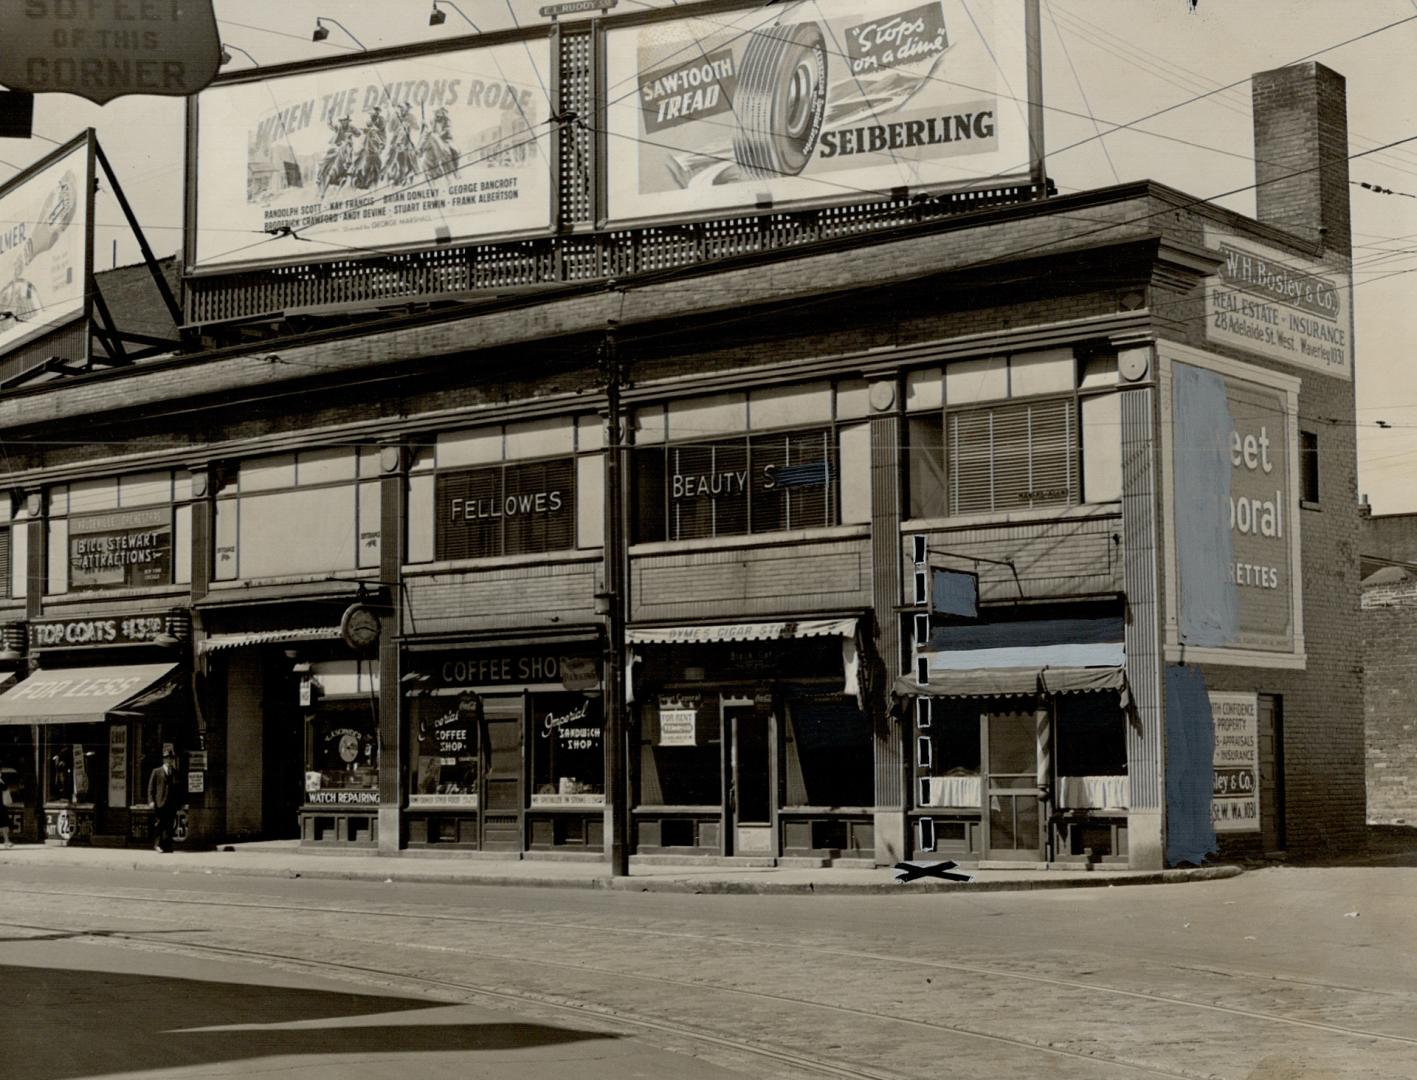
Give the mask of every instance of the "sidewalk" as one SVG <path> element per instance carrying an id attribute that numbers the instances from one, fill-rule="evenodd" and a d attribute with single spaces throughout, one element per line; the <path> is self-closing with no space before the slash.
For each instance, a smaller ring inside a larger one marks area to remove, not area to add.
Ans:
<path id="1" fill-rule="evenodd" d="M 1234 877 L 1243 871 L 1237 865 L 1156 871 L 1108 870 L 969 870 L 975 880 L 969 883 L 919 880 L 900 886 L 889 868 L 758 866 L 684 863 L 669 865 L 632 860 L 631 876 L 611 879 L 601 861 L 559 861 L 461 852 L 335 853 L 300 848 L 298 841 L 233 845 L 217 850 L 163 854 L 143 849 L 24 846 L 0 850 L 0 866 L 74 867 L 156 871 L 171 874 L 228 875 L 466 885 L 615 889 L 625 891 L 713 894 L 897 894 L 967 891 L 1024 891 L 1041 889 L 1178 883 Z"/>

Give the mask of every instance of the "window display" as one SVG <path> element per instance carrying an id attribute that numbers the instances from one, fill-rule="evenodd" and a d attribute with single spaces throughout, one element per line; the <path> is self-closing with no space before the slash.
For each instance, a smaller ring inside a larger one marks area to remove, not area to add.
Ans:
<path id="1" fill-rule="evenodd" d="M 479 757 L 478 749 L 480 700 L 476 695 L 468 694 L 459 697 L 439 696 L 413 699 L 411 708 L 417 741 L 409 803 L 413 806 L 449 806 L 476 807 L 478 803 Z"/>
<path id="2" fill-rule="evenodd" d="M 326 706 L 306 717 L 307 734 L 306 801 L 312 803 L 378 803 L 378 731 L 376 710 L 368 703 L 360 702 L 342 706 Z"/>
<path id="3" fill-rule="evenodd" d="M 533 736 L 533 775 L 532 806 L 604 804 L 604 773 L 603 702 L 599 696 L 568 693 L 535 695 L 532 699 Z"/>

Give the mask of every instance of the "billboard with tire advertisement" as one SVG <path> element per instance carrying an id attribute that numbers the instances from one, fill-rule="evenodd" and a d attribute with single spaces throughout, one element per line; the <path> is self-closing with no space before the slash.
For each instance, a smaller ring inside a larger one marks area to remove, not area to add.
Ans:
<path id="1" fill-rule="evenodd" d="M 360 63 L 316 66 L 274 76 L 261 70 L 215 84 L 197 97 L 187 153 L 195 168 L 195 206 L 189 262 L 198 270 L 287 261 L 317 261 L 388 248 L 412 248 L 544 232 L 551 226 L 550 38 L 541 38 Z"/>
<path id="2" fill-rule="evenodd" d="M 94 150 L 91 132 L 85 133 L 0 187 L 0 354 L 6 353 L 43 334 L 87 315 L 91 251 L 90 232 Z"/>
<path id="3" fill-rule="evenodd" d="M 800 0 L 790 3 L 606 28 L 607 210 L 611 222 L 690 217 L 708 211 L 879 198 L 904 187 L 913 192 L 990 186 L 1029 178 L 1033 156 L 1029 125 L 1029 48 L 1025 0 L 970 5 L 964 0 Z"/>

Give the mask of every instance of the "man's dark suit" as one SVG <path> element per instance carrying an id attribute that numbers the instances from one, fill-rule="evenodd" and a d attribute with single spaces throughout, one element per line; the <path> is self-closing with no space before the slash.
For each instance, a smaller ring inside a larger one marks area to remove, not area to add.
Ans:
<path id="1" fill-rule="evenodd" d="M 178 806 L 178 793 L 176 787 L 176 772 L 168 762 L 152 771 L 148 787 L 148 796 L 154 811 L 153 825 L 155 848 L 165 852 L 173 851 L 173 833 Z"/>

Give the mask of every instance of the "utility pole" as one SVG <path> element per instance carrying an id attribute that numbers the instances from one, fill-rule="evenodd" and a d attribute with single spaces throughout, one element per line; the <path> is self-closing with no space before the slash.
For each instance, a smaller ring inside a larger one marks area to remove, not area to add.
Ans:
<path id="1" fill-rule="evenodd" d="M 627 733 L 628 729 L 625 675 L 625 635 L 627 612 L 627 544 L 624 490 L 625 475 L 624 434 L 621 412 L 622 365 L 617 348 L 615 320 L 607 322 L 600 363 L 606 383 L 606 470 L 603 598 L 606 606 L 608 640 L 603 681 L 605 710 L 606 802 L 604 821 L 604 852 L 611 877 L 629 875 Z"/>

